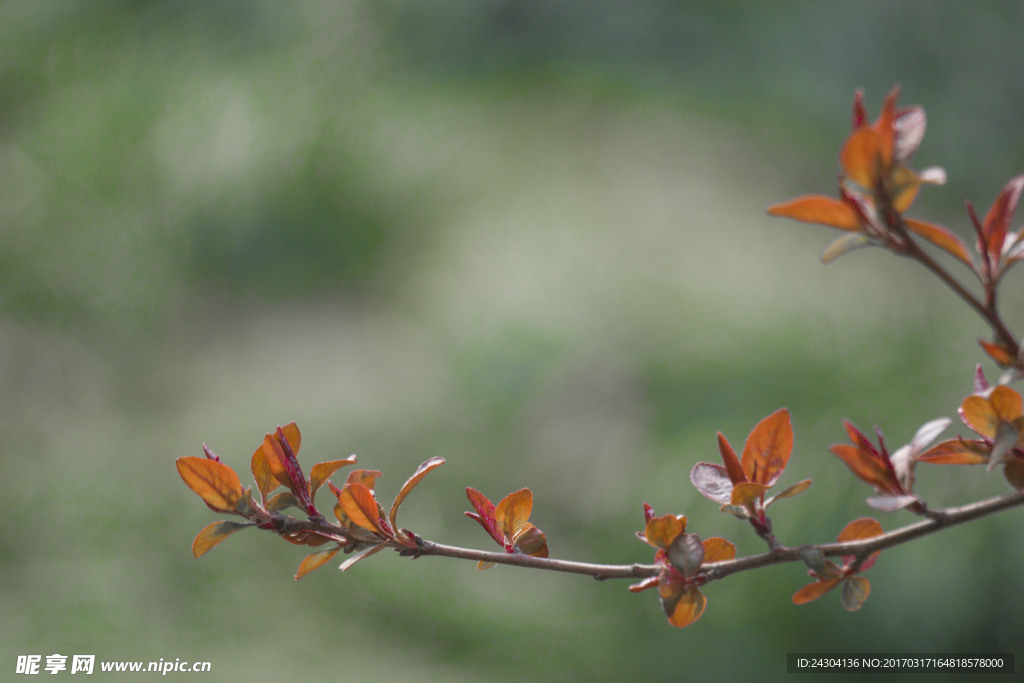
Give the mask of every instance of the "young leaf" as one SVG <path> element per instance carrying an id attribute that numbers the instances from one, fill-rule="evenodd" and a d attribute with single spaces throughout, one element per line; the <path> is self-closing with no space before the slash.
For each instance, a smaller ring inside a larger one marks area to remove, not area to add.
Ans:
<path id="1" fill-rule="evenodd" d="M 188 487 L 201 497 L 211 509 L 218 512 L 235 513 L 237 502 L 244 492 L 237 474 L 228 466 L 210 459 L 189 456 L 176 459 L 176 464 L 179 474 Z"/>
<path id="2" fill-rule="evenodd" d="M 998 195 L 985 218 L 983 225 L 983 234 L 985 238 L 985 248 L 992 263 L 997 263 L 1000 258 L 1005 236 L 1016 209 L 1024 184 L 1024 174 L 1011 179 Z"/>
<path id="3" fill-rule="evenodd" d="M 717 435 L 718 446 L 726 471 L 733 485 L 749 481 L 735 452 L 722 432 L 718 432 Z"/>
<path id="4" fill-rule="evenodd" d="M 422 479 L 428 472 L 445 463 L 444 458 L 435 456 L 422 463 L 402 487 L 394 501 L 389 514 L 389 520 L 392 528 L 397 530 L 396 519 L 399 507 L 406 497 L 411 491 Z"/>
<path id="5" fill-rule="evenodd" d="M 684 533 L 677 536 L 668 548 L 668 556 L 672 565 L 686 577 L 691 577 L 697 572 L 704 561 L 704 547 L 697 535 Z"/>
<path id="6" fill-rule="evenodd" d="M 353 523 L 362 528 L 380 535 L 384 535 L 379 523 L 379 514 L 376 500 L 368 489 L 360 484 L 348 484 L 340 491 L 339 502 L 344 513 Z"/>
<path id="7" fill-rule="evenodd" d="M 548 557 L 548 549 L 546 541 L 546 535 L 539 529 L 531 523 L 527 523 L 523 529 L 519 532 L 514 540 L 516 545 L 522 553 L 536 557 Z"/>
<path id="8" fill-rule="evenodd" d="M 856 231 L 861 229 L 859 217 L 856 211 L 847 203 L 837 199 L 821 195 L 807 195 L 767 207 L 767 213 L 773 216 L 789 218 L 801 222 L 824 225 L 843 230 Z"/>
<path id="9" fill-rule="evenodd" d="M 837 537 L 837 540 L 842 543 L 870 538 L 884 534 L 881 524 L 874 519 L 865 517 L 854 520 L 847 524 Z"/>
<path id="10" fill-rule="evenodd" d="M 648 520 L 644 532 L 645 540 L 651 545 L 657 548 L 668 548 L 677 537 L 684 533 L 687 521 L 685 516 L 679 517 L 670 514 Z"/>
<path id="11" fill-rule="evenodd" d="M 266 458 L 262 444 L 254 453 L 251 460 L 251 470 L 261 495 L 262 502 L 266 503 L 268 495 L 274 490 L 282 485 L 274 476 L 271 471 Z"/>
<path id="12" fill-rule="evenodd" d="M 348 559 L 343 562 L 339 567 L 342 572 L 346 571 L 357 562 L 363 559 L 371 556 L 381 551 L 386 547 L 384 543 L 380 543 L 356 552 Z"/>
<path id="13" fill-rule="evenodd" d="M 764 484 L 751 482 L 739 483 L 734 487 L 731 495 L 730 504 L 736 506 L 746 506 L 752 503 L 765 493 L 769 487 Z"/>
<path id="14" fill-rule="evenodd" d="M 704 555 L 704 563 L 722 562 L 735 559 L 736 553 L 736 549 L 735 545 L 723 538 L 717 537 L 713 537 L 703 541 Z"/>
<path id="15" fill-rule="evenodd" d="M 868 597 L 870 592 L 870 583 L 866 578 L 858 576 L 853 576 L 845 580 L 841 596 L 841 605 L 848 611 L 855 611 L 859 610 Z"/>
<path id="16" fill-rule="evenodd" d="M 304 558 L 300 564 L 297 572 L 294 576 L 295 580 L 299 580 L 312 571 L 320 567 L 332 559 L 340 549 L 338 546 L 313 553 Z"/>
<path id="17" fill-rule="evenodd" d="M 700 493 L 711 500 L 724 505 L 731 504 L 733 484 L 725 466 L 702 462 L 695 465 L 691 471 L 690 478 L 691 482 Z"/>
<path id="18" fill-rule="evenodd" d="M 241 523 L 223 520 L 209 524 L 198 533 L 193 542 L 192 547 L 194 557 L 199 558 L 236 531 L 254 525 L 250 523 Z"/>
<path id="19" fill-rule="evenodd" d="M 957 438 L 942 442 L 936 445 L 918 456 L 918 461 L 936 464 L 949 464 L 972 465 L 989 463 L 990 448 L 981 440 L 966 440 L 961 437 Z"/>
<path id="20" fill-rule="evenodd" d="M 799 494 L 810 487 L 812 483 L 811 479 L 806 479 L 789 487 L 771 498 L 764 503 L 766 508 L 776 500 L 785 498 L 789 498 Z"/>
<path id="21" fill-rule="evenodd" d="M 796 605 L 801 605 L 816 600 L 835 587 L 839 583 L 840 579 L 828 579 L 826 580 L 820 580 L 804 586 L 792 596 L 792 602 Z"/>
<path id="22" fill-rule="evenodd" d="M 793 449 L 793 434 L 788 409 L 782 408 L 763 419 L 758 423 L 749 435 L 743 450 L 742 461 L 742 468 L 749 481 L 761 483 L 770 487 L 781 477 Z"/>
<path id="23" fill-rule="evenodd" d="M 697 620 L 702 614 L 706 606 L 706 597 L 695 587 L 677 583 L 661 583 L 659 587 L 659 595 L 663 609 L 672 625 L 678 627 L 685 627 Z"/>
<path id="24" fill-rule="evenodd" d="M 856 250 L 872 246 L 875 243 L 868 237 L 859 233 L 854 233 L 840 236 L 832 241 L 829 245 L 824 248 L 820 254 L 820 259 L 823 264 L 827 265 L 837 260 L 841 257 Z"/>
<path id="25" fill-rule="evenodd" d="M 965 244 L 960 238 L 943 226 L 915 219 L 905 218 L 904 224 L 910 232 L 914 233 L 953 256 L 970 268 L 973 268 L 971 257 Z"/>
<path id="26" fill-rule="evenodd" d="M 465 512 L 466 516 L 476 520 L 499 545 L 505 547 L 510 539 L 504 538 L 498 527 L 495 517 L 496 508 L 485 495 L 473 488 L 467 487 L 466 491 L 467 497 L 476 511 L 475 513 Z"/>
<path id="27" fill-rule="evenodd" d="M 499 529 L 504 535 L 506 539 L 511 540 L 523 527 L 527 523 L 532 510 L 533 495 L 531 489 L 525 488 L 508 495 L 497 504 L 495 511 L 495 519 Z"/>
<path id="28" fill-rule="evenodd" d="M 310 498 L 312 499 L 320 487 L 340 468 L 348 465 L 356 463 L 356 457 L 353 456 L 349 458 L 315 464 L 310 472 Z"/>

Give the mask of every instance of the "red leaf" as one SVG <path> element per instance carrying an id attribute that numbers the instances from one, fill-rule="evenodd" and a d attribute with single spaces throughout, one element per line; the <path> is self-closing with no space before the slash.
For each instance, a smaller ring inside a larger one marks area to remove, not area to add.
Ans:
<path id="1" fill-rule="evenodd" d="M 986 354 L 990 356 L 995 362 L 1004 367 L 1015 365 L 1017 361 L 1017 356 L 1015 352 L 1007 350 L 1002 346 L 998 344 L 989 342 L 983 339 L 978 339 L 978 343 L 982 347 Z"/>
<path id="2" fill-rule="evenodd" d="M 747 475 L 745 473 L 735 452 L 724 435 L 719 431 L 717 437 L 719 450 L 728 475 L 734 485 L 748 481 Z"/>
<path id="3" fill-rule="evenodd" d="M 466 512 L 465 514 L 479 523 L 492 538 L 497 543 L 504 548 L 509 548 L 509 539 L 503 537 L 495 518 L 495 507 L 487 497 L 475 489 L 468 486 L 466 490 L 467 496 L 477 513 Z"/>
<path id="4" fill-rule="evenodd" d="M 997 264 L 1001 256 L 1004 239 L 1016 209 L 1024 184 L 1024 174 L 1011 179 L 998 195 L 985 218 L 982 230 L 985 240 L 985 248 L 992 264 Z"/>

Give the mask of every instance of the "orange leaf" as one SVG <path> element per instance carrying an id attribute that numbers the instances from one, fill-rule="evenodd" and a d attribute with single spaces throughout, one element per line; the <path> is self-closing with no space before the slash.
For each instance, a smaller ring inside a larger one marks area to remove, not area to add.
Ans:
<path id="1" fill-rule="evenodd" d="M 733 485 L 748 481 L 747 477 L 734 450 L 729 443 L 725 436 L 719 431 L 717 437 L 719 450 L 728 475 Z"/>
<path id="2" fill-rule="evenodd" d="M 963 401 L 960 412 L 963 419 L 975 432 L 990 439 L 995 437 L 999 421 L 999 417 L 990 401 L 983 396 L 971 395 Z"/>
<path id="3" fill-rule="evenodd" d="M 413 474 L 403 485 L 394 501 L 389 514 L 389 518 L 392 529 L 397 530 L 396 519 L 399 507 L 404 500 L 411 491 L 422 479 L 427 473 L 445 463 L 444 457 L 435 456 L 422 463 Z"/>
<path id="4" fill-rule="evenodd" d="M 852 132 L 845 142 L 840 152 L 840 163 L 846 175 L 862 187 L 869 190 L 874 189 L 879 172 L 883 167 L 888 165 L 884 158 L 883 139 L 875 129 L 868 127 L 864 127 Z"/>
<path id="5" fill-rule="evenodd" d="M 765 493 L 764 492 L 770 487 L 759 483 L 748 482 L 736 485 L 732 491 L 730 505 L 745 506 L 752 503 Z"/>
<path id="6" fill-rule="evenodd" d="M 995 388 L 989 396 L 989 400 L 996 414 L 1001 421 L 1010 422 L 1019 417 L 1024 413 L 1024 401 L 1019 393 L 1008 386 L 1004 385 L 1000 385 Z"/>
<path id="7" fill-rule="evenodd" d="M 299 580 L 312 571 L 320 567 L 332 559 L 341 548 L 335 547 L 313 553 L 303 559 L 294 578 Z"/>
<path id="8" fill-rule="evenodd" d="M 761 483 L 771 487 L 781 476 L 788 462 L 793 446 L 793 434 L 788 409 L 782 408 L 763 419 L 757 424 L 748 437 L 742 455 L 742 467 L 748 481 Z"/>
<path id="9" fill-rule="evenodd" d="M 848 231 L 858 231 L 862 229 L 859 217 L 855 209 L 848 204 L 835 198 L 819 195 L 805 195 L 788 201 L 772 205 L 767 208 L 767 213 L 772 216 L 788 218 L 805 223 L 820 224 Z"/>
<path id="10" fill-rule="evenodd" d="M 989 342 L 979 338 L 978 342 L 985 352 L 988 355 L 995 361 L 1002 366 L 1008 366 L 1015 365 L 1017 361 L 1015 353 L 1009 351 L 999 344 Z"/>
<path id="11" fill-rule="evenodd" d="M 663 584 L 658 587 L 663 609 L 672 625 L 678 627 L 685 627 L 697 620 L 702 614 L 706 606 L 706 598 L 696 587 L 679 584 Z"/>
<path id="12" fill-rule="evenodd" d="M 820 580 L 804 586 L 792 596 L 792 602 L 797 605 L 801 605 L 816 600 L 835 587 L 840 581 L 840 579 L 828 579 L 826 580 Z"/>
<path id="13" fill-rule="evenodd" d="M 900 91 L 899 85 L 893 87 L 887 95 L 878 120 L 873 124 L 873 128 L 879 134 L 881 161 L 888 168 L 892 160 L 896 133 L 895 129 L 896 115 L 895 105 Z"/>
<path id="14" fill-rule="evenodd" d="M 969 267 L 973 267 L 967 247 L 959 237 L 943 226 L 915 219 L 904 219 L 904 223 L 911 232 L 920 236 L 955 257 Z"/>
<path id="15" fill-rule="evenodd" d="M 237 504 L 244 492 L 237 474 L 228 466 L 216 461 L 205 458 L 187 456 L 176 459 L 176 464 L 179 474 L 185 483 L 213 509 L 218 512 L 235 513 Z"/>
<path id="16" fill-rule="evenodd" d="M 938 444 L 918 456 L 916 460 L 936 464 L 946 464 L 969 465 L 985 464 L 989 463 L 990 448 L 983 442 L 979 440 L 966 440 L 958 437 Z"/>
<path id="17" fill-rule="evenodd" d="M 376 500 L 371 492 L 364 486 L 360 484 L 347 484 L 341 491 L 338 497 L 342 510 L 349 520 L 358 526 L 383 536 L 383 532 L 379 524 L 379 513 Z"/>
<path id="18" fill-rule="evenodd" d="M 320 487 L 340 468 L 355 463 L 356 459 L 354 456 L 350 458 L 320 463 L 313 466 L 310 472 L 310 497 L 313 498 Z"/>
<path id="19" fill-rule="evenodd" d="M 717 537 L 712 537 L 703 541 L 704 551 L 704 562 L 706 563 L 727 561 L 735 559 L 736 553 L 735 545 L 723 538 Z"/>
<path id="20" fill-rule="evenodd" d="M 264 503 L 271 492 L 282 485 L 274 476 L 269 468 L 262 444 L 254 453 L 251 460 L 251 469 Z"/>
<path id="21" fill-rule="evenodd" d="M 383 472 L 375 470 L 358 469 L 350 472 L 346 480 L 346 484 L 360 484 L 364 486 L 372 492 L 374 490 L 376 479 L 382 476 Z"/>
<path id="22" fill-rule="evenodd" d="M 806 479 L 791 486 L 774 496 L 765 503 L 765 508 L 775 500 L 792 497 L 802 492 L 811 486 L 813 480 Z"/>
<path id="23" fill-rule="evenodd" d="M 890 473 L 880 461 L 869 453 L 856 446 L 845 444 L 838 444 L 830 447 L 829 450 L 846 464 L 856 476 L 865 482 L 881 490 L 886 491 L 890 490 Z"/>
<path id="24" fill-rule="evenodd" d="M 518 491 L 511 493 L 499 502 L 495 510 L 495 519 L 499 528 L 510 541 L 527 523 L 532 510 L 533 495 L 531 489 L 525 488 Z"/>
<path id="25" fill-rule="evenodd" d="M 685 516 L 681 519 L 674 515 L 663 515 L 665 516 L 650 519 L 646 525 L 644 532 L 645 539 L 651 545 L 657 548 L 668 548 L 677 536 L 683 533 L 686 527 L 686 520 Z"/>
<path id="26" fill-rule="evenodd" d="M 194 557 L 199 558 L 236 531 L 254 525 L 223 520 L 223 521 L 214 522 L 205 527 L 198 533 L 193 542 L 192 547 Z"/>
<path id="27" fill-rule="evenodd" d="M 842 543 L 875 537 L 883 534 L 884 532 L 879 522 L 871 518 L 860 518 L 847 524 L 836 539 Z"/>

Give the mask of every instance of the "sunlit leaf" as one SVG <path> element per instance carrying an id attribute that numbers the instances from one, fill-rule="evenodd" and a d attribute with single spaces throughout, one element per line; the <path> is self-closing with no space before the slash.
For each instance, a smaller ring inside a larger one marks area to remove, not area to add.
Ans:
<path id="1" fill-rule="evenodd" d="M 703 541 L 704 555 L 704 563 L 722 562 L 735 559 L 736 555 L 736 548 L 734 544 L 723 538 L 717 537 L 712 537 Z"/>
<path id="2" fill-rule="evenodd" d="M 751 482 L 737 484 L 733 489 L 730 500 L 730 505 L 741 506 L 746 506 L 758 499 L 770 487 L 764 484 Z"/>
<path id="3" fill-rule="evenodd" d="M 251 470 L 261 495 L 261 499 L 265 503 L 269 494 L 281 485 L 281 484 L 273 475 L 267 463 L 266 457 L 262 445 L 254 452 L 251 461 Z"/>
<path id="4" fill-rule="evenodd" d="M 796 605 L 801 605 L 816 600 L 835 587 L 839 583 L 840 579 L 828 579 L 826 580 L 820 580 L 804 586 L 792 596 L 792 602 Z"/>
<path id="5" fill-rule="evenodd" d="M 660 584 L 659 591 L 663 609 L 672 625 L 678 627 L 685 627 L 697 620 L 702 614 L 706 606 L 706 597 L 695 587 L 676 584 Z"/>
<path id="6" fill-rule="evenodd" d="M 677 536 L 667 549 L 668 558 L 673 567 L 679 571 L 685 576 L 691 577 L 697 572 L 704 561 L 704 546 L 697 535 L 684 533 Z"/>
<path id="7" fill-rule="evenodd" d="M 254 525 L 250 523 L 241 523 L 224 520 L 212 523 L 203 528 L 197 535 L 194 540 L 192 546 L 194 557 L 199 558 L 236 531 Z"/>
<path id="8" fill-rule="evenodd" d="M 744 447 L 741 462 L 748 481 L 761 483 L 771 487 L 783 473 L 793 448 L 793 434 L 788 409 L 782 408 L 761 420 L 750 433 Z"/>
<path id="9" fill-rule="evenodd" d="M 855 209 L 845 202 L 834 198 L 821 195 L 807 195 L 767 207 L 767 212 L 772 216 L 788 218 L 805 223 L 820 224 L 848 231 L 859 231 L 861 227 L 860 219 Z"/>
<path id="10" fill-rule="evenodd" d="M 374 491 L 376 479 L 380 477 L 383 473 L 377 470 L 358 469 L 350 472 L 346 480 L 346 484 L 360 484 L 364 486 L 372 492 Z"/>
<path id="11" fill-rule="evenodd" d="M 507 539 L 512 539 L 517 533 L 528 521 L 532 511 L 533 495 L 531 489 L 525 488 L 509 494 L 498 503 L 495 510 L 495 519 L 499 528 Z"/>
<path id="12" fill-rule="evenodd" d="M 883 148 L 883 141 L 878 132 L 872 128 L 864 127 L 853 132 L 846 140 L 840 152 L 840 163 L 846 176 L 864 188 L 871 189 L 875 187 L 882 160 Z"/>
<path id="13" fill-rule="evenodd" d="M 477 521 L 500 546 L 505 547 L 510 540 L 503 536 L 495 518 L 496 508 L 485 495 L 473 488 L 467 487 L 466 491 L 467 497 L 476 511 L 475 513 L 465 512 L 467 516 Z"/>
<path id="14" fill-rule="evenodd" d="M 858 576 L 854 576 L 847 579 L 844 583 L 841 595 L 841 605 L 848 611 L 855 611 L 859 610 L 868 597 L 870 592 L 870 583 L 866 578 Z"/>
<path id="15" fill-rule="evenodd" d="M 176 464 L 179 474 L 188 487 L 203 499 L 209 507 L 218 512 L 235 513 L 237 502 L 244 492 L 237 474 L 228 466 L 216 461 L 205 458 L 188 456 L 177 459 Z"/>
<path id="16" fill-rule="evenodd" d="M 299 580 L 312 571 L 322 566 L 333 558 L 341 548 L 335 547 L 313 553 L 304 558 L 300 564 L 297 572 L 294 576 L 295 580 Z"/>
<path id="17" fill-rule="evenodd" d="M 366 487 L 359 484 L 348 484 L 340 491 L 339 502 L 345 515 L 353 523 L 360 527 L 375 533 L 384 535 L 379 523 L 378 509 L 376 501 L 373 495 Z"/>
<path id="18" fill-rule="evenodd" d="M 972 429 L 979 434 L 990 439 L 995 437 L 997 427 L 999 422 L 999 418 L 992 404 L 987 398 L 976 395 L 970 395 L 962 402 L 960 413 L 964 421 Z"/>
<path id="19" fill-rule="evenodd" d="M 318 463 L 314 465 L 310 472 L 310 497 L 313 498 L 318 490 L 336 471 L 342 467 L 356 463 L 356 459 L 353 455 L 353 457 L 326 462 Z"/>
<path id="20" fill-rule="evenodd" d="M 847 524 L 837 537 L 837 540 L 842 543 L 866 539 L 884 534 L 884 531 L 880 523 L 873 519 L 865 517 L 854 520 Z"/>
<path id="21" fill-rule="evenodd" d="M 405 482 L 394 501 L 389 514 L 389 518 L 392 528 L 397 529 L 396 518 L 399 507 L 406 497 L 411 491 L 422 479 L 428 472 L 445 463 L 444 458 L 435 456 L 420 464 L 420 465 L 410 478 Z M 532 492 L 531 495 L 531 505 L 532 503 Z"/>
<path id="22" fill-rule="evenodd" d="M 988 397 L 993 409 L 1000 420 L 1009 422 L 1021 416 L 1024 411 L 1024 402 L 1020 393 L 1005 385 L 1000 385 L 995 388 Z"/>
<path id="23" fill-rule="evenodd" d="M 690 481 L 701 494 L 710 499 L 721 504 L 731 504 L 733 484 L 725 466 L 702 462 L 696 464 L 691 471 Z"/>
<path id="24" fill-rule="evenodd" d="M 809 488 L 812 484 L 812 480 L 808 479 L 805 479 L 787 488 L 766 501 L 765 508 L 776 500 L 795 496 Z"/>
<path id="25" fill-rule="evenodd" d="M 664 516 L 651 519 L 647 524 L 644 531 L 645 540 L 651 545 L 658 548 L 668 548 L 675 539 L 685 531 L 686 525 L 686 517 L 681 519 L 674 515 L 664 515 Z"/>
<path id="26" fill-rule="evenodd" d="M 965 244 L 959 237 L 943 226 L 915 219 L 908 218 L 903 221 L 909 231 L 920 236 L 934 245 L 950 254 L 969 267 L 973 267 L 969 252 Z"/>

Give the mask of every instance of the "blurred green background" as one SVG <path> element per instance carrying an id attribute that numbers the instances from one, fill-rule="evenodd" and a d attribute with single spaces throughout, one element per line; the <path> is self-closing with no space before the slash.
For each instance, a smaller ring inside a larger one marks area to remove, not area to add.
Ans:
<path id="1" fill-rule="evenodd" d="M 694 492 L 687 479 L 694 462 L 717 459 L 716 430 L 740 447 L 755 422 L 784 404 L 792 411 L 797 446 L 782 484 L 814 478 L 810 491 L 773 509 L 776 531 L 786 544 L 832 540 L 847 520 L 873 513 L 862 501 L 869 493 L 826 448 L 843 438 L 841 419 L 882 427 L 895 447 L 934 416 L 951 416 L 970 387 L 984 325 L 919 266 L 867 250 L 824 269 L 816 258 L 830 231 L 767 218 L 763 206 L 803 192 L 832 192 L 854 89 L 863 86 L 872 117 L 892 84 L 903 83 L 902 103 L 925 105 L 931 125 L 916 166 L 945 165 L 951 182 L 925 192 L 913 212 L 966 233 L 965 197 L 984 210 L 1005 182 L 1024 168 L 1021 4 L 986 2 L 540 2 L 74 2 L 37 0 L 0 4 L 0 431 L 4 445 L 0 634 L 7 678 L 18 654 L 95 654 L 102 660 L 210 660 L 213 680 L 327 679 L 442 680 L 771 680 L 785 677 L 786 652 L 1021 652 L 1021 511 L 1012 511 L 886 552 L 869 574 L 874 592 L 860 613 L 845 613 L 836 594 L 799 609 L 789 599 L 807 578 L 794 564 L 746 573 L 709 587 L 705 617 L 684 631 L 667 625 L 653 593 L 631 595 L 625 585 L 447 560 L 380 555 L 341 575 L 329 565 L 297 583 L 291 579 L 305 551 L 253 530 L 239 534 L 199 561 L 190 554 L 191 537 L 216 517 L 178 480 L 173 460 L 208 445 L 244 476 L 264 433 L 295 419 L 302 428 L 304 463 L 358 454 L 362 466 L 385 471 L 377 492 L 387 501 L 421 460 L 446 458 L 405 503 L 402 523 L 435 540 L 487 548 L 490 541 L 466 518 L 466 485 L 497 498 L 526 485 L 535 492 L 534 518 L 557 557 L 614 563 L 651 562 L 651 551 L 634 537 L 647 501 L 661 513 L 686 513 L 695 534 L 728 536 L 744 555 L 763 550 L 751 531 Z M 921 468 L 918 488 L 934 506 L 959 504 L 1005 491 L 1003 478 L 972 468 Z M 1002 309 L 1019 332 L 1022 321 L 1019 274 L 1013 273 Z M 912 521 L 899 513 L 879 517 L 886 529 Z"/>

